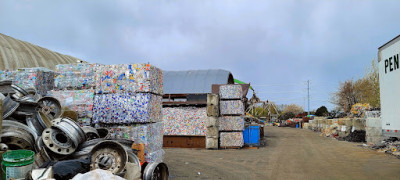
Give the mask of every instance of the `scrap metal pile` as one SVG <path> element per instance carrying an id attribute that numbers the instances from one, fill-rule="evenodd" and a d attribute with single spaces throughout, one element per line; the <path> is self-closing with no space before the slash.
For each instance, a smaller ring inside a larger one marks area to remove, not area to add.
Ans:
<path id="1" fill-rule="evenodd" d="M 381 152 L 394 155 L 400 158 L 400 139 L 395 137 L 391 137 L 393 138 L 388 138 L 382 141 L 383 142 L 379 144 L 372 147 L 373 149 L 377 149 L 379 153 L 380 152 Z"/>
<path id="2" fill-rule="evenodd" d="M 3 118 L 0 151 L 23 149 L 31 150 L 36 153 L 34 167 L 39 168 L 56 167 L 56 163 L 85 159 L 89 164 L 90 170 L 99 168 L 110 171 L 114 174 L 122 176 L 127 170 L 129 163 L 140 169 L 143 175 L 143 179 L 147 179 L 168 172 L 168 168 L 162 162 L 164 155 L 162 148 L 163 134 L 163 123 L 156 123 L 162 121 L 161 110 L 162 78 L 162 71 L 148 64 L 113 65 L 85 64 L 73 64 L 69 65 L 58 65 L 55 73 L 41 68 L 34 68 L 15 71 L 4 71 L 0 72 L 1 77 L 8 80 L 0 82 L 0 97 L 3 101 Z M 140 163 L 132 148 L 133 143 L 143 143 L 145 147 L 143 159 Z M 69 176 L 57 176 L 61 179 L 73 178 Z M 24 85 L 22 87 L 14 84 Z"/>

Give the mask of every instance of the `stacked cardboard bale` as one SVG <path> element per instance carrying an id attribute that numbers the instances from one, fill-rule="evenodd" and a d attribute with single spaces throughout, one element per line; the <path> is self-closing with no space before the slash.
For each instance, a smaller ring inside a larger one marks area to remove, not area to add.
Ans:
<path id="1" fill-rule="evenodd" d="M 244 105 L 242 97 L 243 96 L 242 89 L 242 85 L 221 85 L 219 91 L 220 103 L 219 101 L 220 109 L 219 125 L 220 137 L 220 148 L 238 147 L 242 147 L 244 144 L 243 136 L 244 124 Z"/>
<path id="2" fill-rule="evenodd" d="M 46 95 L 48 91 L 53 90 L 54 86 L 54 77 L 55 73 L 51 70 L 46 68 L 40 67 L 37 67 L 33 68 L 26 68 L 18 69 L 16 72 L 12 83 L 24 89 L 29 89 L 34 88 L 38 94 L 44 96 Z"/>
<path id="3" fill-rule="evenodd" d="M 206 136 L 206 148 L 209 149 L 218 149 L 219 129 L 218 117 L 219 115 L 219 95 L 217 94 L 207 94 L 207 112 L 206 129 L 207 127 Z"/>
<path id="4" fill-rule="evenodd" d="M 148 160 L 152 161 L 156 160 L 161 161 L 164 153 L 162 149 L 163 123 L 159 123 L 162 121 L 162 95 L 163 91 L 162 80 L 162 70 L 149 64 L 123 64 L 121 65 L 109 65 L 101 66 L 97 69 L 95 77 L 96 83 L 93 112 L 93 117 L 92 121 L 95 126 L 117 128 L 120 134 L 125 134 L 121 138 L 132 139 L 137 139 L 136 143 L 141 143 L 145 144 L 146 150 L 145 155 Z M 152 134 L 159 133 L 156 135 Z"/>
<path id="5" fill-rule="evenodd" d="M 54 81 L 54 90 L 48 92 L 48 95 L 58 99 L 63 106 L 67 107 L 71 110 L 76 111 L 78 115 L 78 123 L 82 126 L 87 126 L 91 125 L 91 120 L 93 116 L 94 95 L 95 89 L 95 79 L 97 68 L 104 66 L 100 64 L 77 63 L 75 64 L 60 64 L 56 66 Z"/>

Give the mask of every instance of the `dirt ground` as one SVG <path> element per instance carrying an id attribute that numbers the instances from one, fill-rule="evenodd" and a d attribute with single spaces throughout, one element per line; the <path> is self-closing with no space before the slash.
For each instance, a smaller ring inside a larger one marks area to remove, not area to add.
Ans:
<path id="1" fill-rule="evenodd" d="M 172 148 L 166 149 L 165 161 L 169 167 L 170 179 L 282 179 L 399 179 L 400 175 L 400 159 L 389 155 L 361 147 L 359 143 L 354 143 L 339 141 L 330 138 L 322 137 L 317 133 L 307 130 L 284 127 L 266 127 L 265 130 L 264 146 L 259 149 L 219 150 L 191 149 L 184 149 Z"/>

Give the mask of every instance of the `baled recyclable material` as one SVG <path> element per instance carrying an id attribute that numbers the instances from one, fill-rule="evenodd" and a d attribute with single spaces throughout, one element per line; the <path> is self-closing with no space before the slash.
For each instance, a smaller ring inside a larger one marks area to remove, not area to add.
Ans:
<path id="1" fill-rule="evenodd" d="M 242 91 L 242 86 L 240 85 L 221 85 L 219 89 L 219 93 L 220 99 L 241 99 L 242 97 L 243 92 Z"/>
<path id="2" fill-rule="evenodd" d="M 126 126 L 109 126 L 111 137 L 113 138 L 133 140 L 136 143 L 141 143 L 145 144 L 145 158 L 150 160 L 154 160 L 163 159 L 164 152 L 161 156 L 159 152 L 156 151 L 162 150 L 163 144 L 163 125 L 162 121 L 157 123 L 137 124 Z"/>
<path id="3" fill-rule="evenodd" d="M 206 135 L 206 123 L 207 115 L 205 107 L 197 108 L 199 107 L 168 107 L 164 108 L 163 107 L 163 111 L 164 133 L 166 135 Z"/>
<path id="4" fill-rule="evenodd" d="M 243 115 L 244 113 L 244 106 L 242 101 L 240 100 L 230 100 L 228 101 L 220 101 L 220 114 L 223 115 Z"/>
<path id="5" fill-rule="evenodd" d="M 34 68 L 30 68 L 18 69 L 12 83 L 24 89 L 32 88 L 36 89 L 37 93 L 43 96 L 45 96 L 46 95 L 48 91 L 53 90 L 54 86 L 54 77 L 55 73 L 51 70 L 46 68 L 40 67 L 38 67 Z"/>
<path id="6" fill-rule="evenodd" d="M 156 94 L 163 94 L 163 79 L 162 70 L 156 67 L 149 64 L 122 64 L 118 65 L 108 65 L 102 66 L 97 69 L 96 76 L 96 93 L 102 94 L 103 93 L 131 93 L 148 92 Z"/>
<path id="7" fill-rule="evenodd" d="M 90 125 L 90 119 L 92 118 L 93 114 L 94 91 L 95 90 L 63 90 L 61 91 L 50 91 L 49 90 L 48 95 L 53 97 L 59 100 L 62 106 L 67 107 L 72 110 L 77 112 L 78 116 L 78 123 L 81 125 Z"/>
<path id="8" fill-rule="evenodd" d="M 221 132 L 220 135 L 220 147 L 242 147 L 244 145 L 243 132 Z"/>
<path id="9" fill-rule="evenodd" d="M 244 129 L 244 117 L 242 116 L 223 116 L 219 117 L 219 130 L 222 131 L 243 131 Z"/>
<path id="10" fill-rule="evenodd" d="M 15 78 L 17 71 L 5 70 L 0 70 L 0 81 L 7 80 L 13 80 Z"/>
<path id="11" fill-rule="evenodd" d="M 56 90 L 71 89 L 75 90 L 86 89 L 94 89 L 96 84 L 96 80 L 95 78 L 97 70 L 99 67 L 104 66 L 100 64 L 78 63 L 76 64 L 60 64 L 56 66 L 56 75 L 54 79 L 54 85 Z"/>
<path id="12" fill-rule="evenodd" d="M 162 107 L 162 97 L 158 95 L 147 93 L 119 93 L 115 94 L 101 94 L 95 95 L 94 102 L 93 112 L 93 116 L 92 123 L 119 124 L 143 123 L 150 122 L 158 122 L 162 121 L 161 111 Z"/>

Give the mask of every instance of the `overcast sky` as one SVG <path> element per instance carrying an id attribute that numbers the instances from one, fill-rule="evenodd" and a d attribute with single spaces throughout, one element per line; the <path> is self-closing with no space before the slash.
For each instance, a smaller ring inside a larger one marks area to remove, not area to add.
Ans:
<path id="1" fill-rule="evenodd" d="M 165 70 L 225 69 L 231 71 L 235 78 L 252 84 L 262 100 L 272 100 L 279 104 L 295 103 L 307 107 L 307 86 L 306 81 L 310 80 L 311 110 L 323 105 L 327 106 L 329 110 L 334 107 L 329 101 L 331 93 L 337 90 L 339 83 L 352 78 L 356 79 L 364 75 L 365 70 L 377 56 L 377 48 L 396 36 L 400 34 L 399 11 L 400 1 L 360 1 L 344 0 L 330 1 L 312 0 L 236 1 L 229 0 L 207 1 L 125 1 L 95 0 L 62 1 L 0 0 L 0 33 L 91 62 L 107 64 L 141 62 L 149 62 Z"/>

